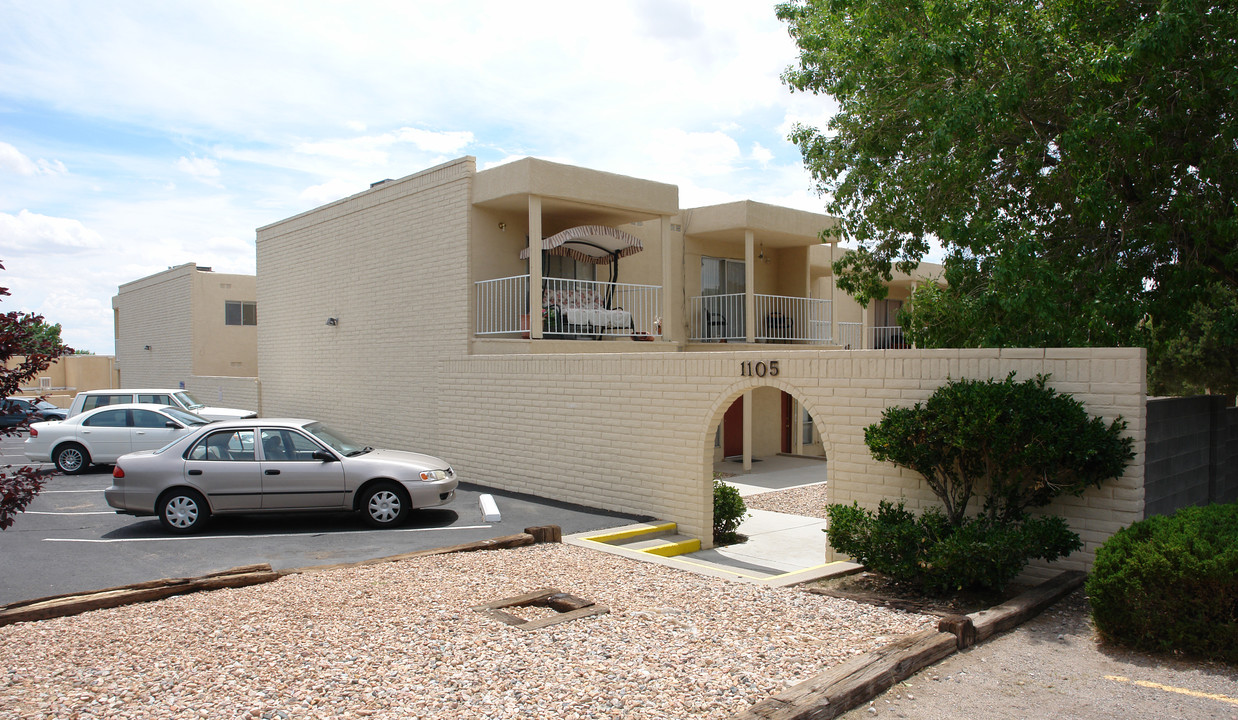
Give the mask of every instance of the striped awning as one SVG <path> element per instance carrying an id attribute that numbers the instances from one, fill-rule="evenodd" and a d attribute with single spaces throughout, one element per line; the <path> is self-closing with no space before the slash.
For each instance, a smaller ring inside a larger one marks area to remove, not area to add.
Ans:
<path id="1" fill-rule="evenodd" d="M 614 228 L 595 225 L 587 225 L 569 229 L 543 239 L 543 250 L 551 254 L 569 256 L 579 261 L 597 264 L 605 264 L 641 251 L 643 247 L 640 239 L 630 234 Z M 528 259 L 529 253 L 527 246 L 520 253 L 520 259 Z"/>

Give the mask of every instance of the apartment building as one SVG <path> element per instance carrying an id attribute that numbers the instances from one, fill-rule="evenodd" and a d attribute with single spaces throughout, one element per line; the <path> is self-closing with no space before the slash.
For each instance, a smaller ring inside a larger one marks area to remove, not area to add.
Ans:
<path id="1" fill-rule="evenodd" d="M 185 388 L 207 404 L 249 408 L 260 406 L 257 355 L 258 328 L 255 277 L 251 275 L 216 273 L 210 268 L 188 263 L 121 285 L 117 295 L 112 298 L 118 387 Z"/>
<path id="2" fill-rule="evenodd" d="M 969 349 L 924 351 L 906 347 L 892 320 L 916 283 L 935 281 L 933 268 L 893 281 L 888 303 L 861 308 L 834 287 L 831 263 L 839 250 L 819 236 L 834 220 L 824 215 L 748 201 L 681 209 L 676 186 L 529 158 L 482 171 L 468 156 L 398 179 L 378 182 L 366 191 L 257 230 L 258 365 L 262 379 L 262 414 L 321 418 L 371 444 L 422 450 L 451 459 L 464 481 L 676 521 L 682 531 L 710 543 L 712 470 L 721 457 L 736 456 L 746 465 L 769 453 L 823 454 L 832 500 L 874 506 L 881 499 L 902 497 L 912 509 L 935 502 L 917 476 L 871 460 L 862 433 L 890 405 L 921 401 L 948 378 L 1052 375 L 1051 384 L 1078 396 L 1095 415 L 1125 417 L 1139 447 L 1144 433 L 1144 357 L 1142 349 Z M 1142 517 L 1143 467 L 1134 463 L 1116 484 L 1051 508 L 1069 518 L 1087 545 L 1069 564 L 1086 567 L 1096 546 L 1119 527 Z"/>

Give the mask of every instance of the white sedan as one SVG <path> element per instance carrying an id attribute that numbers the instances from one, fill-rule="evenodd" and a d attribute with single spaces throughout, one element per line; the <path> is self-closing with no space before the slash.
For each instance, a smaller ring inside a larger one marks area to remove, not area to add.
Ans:
<path id="1" fill-rule="evenodd" d="M 120 404 L 101 407 L 63 420 L 30 424 L 29 436 L 24 443 L 24 454 L 33 462 L 54 462 L 60 471 L 67 474 L 81 473 L 93 464 L 113 464 L 121 455 L 140 450 L 157 449 L 198 428 L 211 423 L 206 419 L 178 408 L 156 404 Z"/>

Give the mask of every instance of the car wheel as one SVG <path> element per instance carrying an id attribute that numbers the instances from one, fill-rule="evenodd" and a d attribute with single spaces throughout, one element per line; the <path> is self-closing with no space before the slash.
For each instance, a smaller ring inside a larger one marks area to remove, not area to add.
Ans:
<path id="1" fill-rule="evenodd" d="M 395 483 L 379 483 L 368 488 L 362 496 L 360 506 L 366 522 L 371 526 L 379 528 L 394 527 L 403 522 L 409 513 L 411 503 L 406 492 Z"/>
<path id="2" fill-rule="evenodd" d="M 81 445 L 74 443 L 68 443 L 58 448 L 55 453 L 54 462 L 60 472 L 67 474 L 80 474 L 91 465 L 88 451 Z"/>
<path id="3" fill-rule="evenodd" d="M 187 534 L 200 530 L 209 517 L 210 512 L 206 502 L 201 494 L 191 489 L 177 489 L 168 492 L 161 497 L 157 505 L 157 511 L 161 524 L 169 531 L 180 534 Z"/>

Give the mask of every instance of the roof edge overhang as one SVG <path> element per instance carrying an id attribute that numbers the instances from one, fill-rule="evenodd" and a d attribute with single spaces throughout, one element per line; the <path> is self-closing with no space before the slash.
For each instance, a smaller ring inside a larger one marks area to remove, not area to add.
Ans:
<path id="1" fill-rule="evenodd" d="M 686 235 L 703 239 L 727 242 L 744 242 L 746 231 L 752 231 L 755 240 L 771 247 L 804 247 L 823 243 L 820 233 L 838 222 L 836 218 L 828 215 L 747 200 L 695 208 L 683 212 Z"/>
<path id="2" fill-rule="evenodd" d="M 671 216 L 678 213 L 678 187 L 674 185 L 579 167 L 528 157 L 478 172 L 475 177 L 472 200 L 475 206 L 512 209 L 519 205 L 526 207 L 528 196 L 552 198 L 583 205 L 622 210 L 646 216 Z"/>

